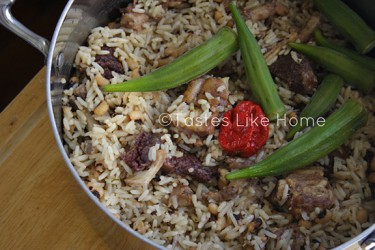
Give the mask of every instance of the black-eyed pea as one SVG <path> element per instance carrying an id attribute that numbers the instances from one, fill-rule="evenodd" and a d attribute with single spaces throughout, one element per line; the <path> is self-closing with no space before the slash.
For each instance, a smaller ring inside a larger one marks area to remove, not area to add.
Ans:
<path id="1" fill-rule="evenodd" d="M 76 76 L 74 76 L 70 78 L 69 82 L 72 84 L 79 83 L 79 78 Z"/>
<path id="2" fill-rule="evenodd" d="M 226 217 L 219 217 L 216 222 L 216 231 L 221 231 L 226 227 L 227 221 Z"/>
<path id="3" fill-rule="evenodd" d="M 313 224 L 309 221 L 304 220 L 300 220 L 298 223 L 299 227 L 303 227 L 307 229 L 309 229 L 312 225 Z"/>
<path id="4" fill-rule="evenodd" d="M 359 209 L 356 214 L 357 221 L 361 224 L 366 223 L 368 220 L 368 213 L 367 209 L 363 208 L 359 208 Z"/>
<path id="5" fill-rule="evenodd" d="M 132 58 L 130 57 L 126 58 L 125 60 L 128 66 L 131 70 L 134 70 L 138 68 L 139 66 L 138 62 Z"/>
<path id="6" fill-rule="evenodd" d="M 109 110 L 109 106 L 107 102 L 103 100 L 103 101 L 99 103 L 99 104 L 94 110 L 94 114 L 98 116 L 102 116 L 103 115 Z"/>
<path id="7" fill-rule="evenodd" d="M 132 70 L 131 74 L 131 78 L 134 79 L 141 77 L 140 76 L 139 69 L 137 68 L 133 70 Z"/>
<path id="8" fill-rule="evenodd" d="M 222 12 L 219 11 L 215 11 L 214 16 L 215 21 L 219 23 L 220 20 L 223 16 Z"/>
<path id="9" fill-rule="evenodd" d="M 174 47 L 168 47 L 164 50 L 164 54 L 167 56 L 171 56 L 173 52 L 175 49 Z"/>
<path id="10" fill-rule="evenodd" d="M 218 185 L 220 189 L 221 189 L 228 185 L 229 183 L 229 181 L 225 178 L 227 177 L 225 177 L 228 172 L 229 171 L 223 168 L 219 168 L 219 170 L 218 171 L 220 176 L 218 181 Z"/>
<path id="11" fill-rule="evenodd" d="M 165 54 L 166 56 L 170 56 L 174 58 L 176 58 L 183 54 L 184 53 L 188 50 L 187 46 L 182 46 L 178 47 L 169 47 L 165 49 Z"/>
<path id="12" fill-rule="evenodd" d="M 110 84 L 110 81 L 102 76 L 101 74 L 96 74 L 95 79 L 97 83 L 98 86 L 104 86 Z"/>
<path id="13" fill-rule="evenodd" d="M 332 213 L 328 210 L 323 210 L 317 217 L 315 220 L 316 222 L 320 224 L 324 224 L 328 223 L 331 219 L 332 217 Z"/>
<path id="14" fill-rule="evenodd" d="M 172 57 L 167 57 L 169 58 L 162 58 L 158 59 L 158 67 L 161 67 L 165 65 L 170 63 L 173 59 Z"/>
<path id="15" fill-rule="evenodd" d="M 216 215 L 218 214 L 218 208 L 217 204 L 213 203 L 210 203 L 208 206 L 208 210 L 211 214 Z"/>
<path id="16" fill-rule="evenodd" d="M 133 111 L 129 114 L 130 119 L 133 120 L 142 120 L 143 122 L 144 118 L 143 113 L 141 111 L 137 110 Z"/>
<path id="17" fill-rule="evenodd" d="M 290 122 L 291 124 L 296 125 L 298 122 L 298 117 L 296 113 L 297 112 L 291 111 L 293 112 L 289 113 L 288 118 L 289 116 Z"/>
<path id="18" fill-rule="evenodd" d="M 249 233 L 254 233 L 259 229 L 263 222 L 262 223 L 262 219 L 258 218 L 255 218 L 253 221 L 248 224 L 247 231 Z"/>
<path id="19" fill-rule="evenodd" d="M 146 232 L 146 228 L 143 222 L 144 221 L 138 220 L 134 223 L 134 226 L 133 226 L 135 230 L 139 232 L 141 234 L 145 234 Z"/>

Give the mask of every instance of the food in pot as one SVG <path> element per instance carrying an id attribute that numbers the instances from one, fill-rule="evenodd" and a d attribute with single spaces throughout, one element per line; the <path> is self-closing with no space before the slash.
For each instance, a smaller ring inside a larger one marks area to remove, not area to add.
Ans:
<path id="1" fill-rule="evenodd" d="M 244 30 L 249 29 L 250 33 L 238 31 L 231 15 L 229 0 L 202 1 L 161 1 L 139 0 L 120 12 L 121 17 L 107 26 L 93 28 L 87 40 L 87 44 L 80 47 L 75 60 L 76 73 L 64 91 L 63 104 L 63 122 L 65 147 L 76 170 L 91 191 L 110 212 L 138 232 L 157 243 L 170 249 L 319 249 L 335 247 L 357 235 L 374 222 L 374 170 L 375 134 L 374 99 L 372 93 L 360 90 L 373 88 L 372 81 L 353 82 L 347 77 L 340 75 L 342 67 L 336 73 L 344 79 L 345 85 L 339 84 L 332 97 L 318 91 L 318 95 L 334 104 L 325 106 L 327 127 L 311 126 L 295 133 L 289 142 L 286 137 L 310 100 L 316 116 L 318 102 L 312 98 L 327 72 L 315 64 L 329 61 L 332 54 L 337 56 L 336 65 L 353 60 L 324 50 L 325 60 L 305 57 L 288 47 L 289 41 L 305 42 L 315 46 L 315 40 L 311 36 L 315 28 L 321 29 L 325 37 L 345 42 L 332 25 L 314 9 L 312 1 L 237 1 L 238 14 L 245 18 Z M 239 112 L 247 120 L 250 114 L 271 119 L 264 127 L 244 127 L 241 133 L 233 133 L 233 127 L 223 128 L 223 116 Z M 234 41 L 252 40 L 251 45 L 221 47 L 213 46 L 201 48 L 223 31 Z M 270 161 L 270 168 L 260 168 L 264 177 L 229 180 L 238 171 L 248 171 Z M 266 101 L 258 101 L 265 97 L 272 97 L 276 104 L 269 109 Z M 251 68 L 254 57 L 262 59 L 256 69 Z M 264 110 L 276 110 L 280 117 L 276 119 Z M 251 53 L 245 54 L 246 46 L 252 46 Z M 125 92 L 106 92 L 112 88 L 116 91 L 124 88 Z M 150 85 L 144 80 L 148 77 L 154 82 Z M 275 70 L 281 62 L 284 70 Z M 304 53 L 306 49 L 291 44 Z M 192 73 L 198 64 L 198 75 Z M 320 149 L 317 156 L 313 144 Z M 234 139 L 239 146 L 231 147 Z M 158 69 L 163 74 L 154 77 Z M 292 172 L 295 167 L 305 167 Z"/>

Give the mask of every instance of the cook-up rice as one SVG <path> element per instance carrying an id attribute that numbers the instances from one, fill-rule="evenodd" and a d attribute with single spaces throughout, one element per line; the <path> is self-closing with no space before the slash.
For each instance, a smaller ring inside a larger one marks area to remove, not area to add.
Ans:
<path id="1" fill-rule="evenodd" d="M 163 126 L 157 121 L 163 113 L 185 117 L 193 114 L 190 105 L 183 101 L 184 86 L 166 91 L 147 93 L 103 93 L 95 76 L 104 73 L 104 69 L 94 60 L 96 56 L 109 54 L 103 47 L 114 48 L 114 55 L 122 63 L 124 74 L 113 72 L 110 85 L 132 79 L 132 68 L 138 67 L 140 75 L 146 74 L 158 67 L 168 48 L 177 48 L 184 46 L 188 50 L 204 42 L 224 26 L 233 21 L 224 6 L 226 1 L 213 0 L 207 1 L 189 0 L 190 7 L 180 10 L 166 9 L 162 0 L 138 0 L 132 11 L 136 13 L 147 13 L 153 20 L 144 23 L 141 31 L 123 28 L 98 27 L 92 30 L 87 40 L 87 45 L 79 47 L 74 66 L 80 71 L 80 80 L 65 90 L 63 100 L 63 122 L 65 147 L 76 170 L 90 189 L 108 209 L 125 223 L 146 237 L 170 249 L 288 249 L 302 238 L 305 249 L 321 249 L 334 247 L 352 238 L 373 223 L 375 204 L 368 180 L 368 164 L 365 157 L 375 153 L 374 141 L 375 137 L 374 98 L 362 95 L 350 87 L 343 87 L 335 107 L 340 107 L 347 99 L 359 99 L 370 112 L 368 125 L 361 129 L 343 145 L 352 152 L 346 156 L 325 157 L 315 164 L 332 169 L 330 181 L 335 199 L 334 206 L 327 212 L 332 216 L 323 223 L 317 223 L 316 218 L 320 210 L 309 213 L 303 212 L 300 219 L 293 219 L 287 211 L 282 212 L 273 205 L 273 195 L 278 184 L 278 177 L 261 178 L 256 184 L 249 186 L 245 196 L 235 196 L 231 199 L 211 206 L 203 199 L 203 193 L 213 188 L 206 183 L 198 183 L 188 177 L 169 175 L 153 179 L 150 184 L 137 189 L 125 184 L 124 180 L 136 172 L 120 157 L 142 131 L 162 135 L 161 142 L 150 148 L 148 156 L 151 161 L 156 161 L 158 150 L 163 149 L 169 157 L 182 157 L 183 151 L 195 154 L 205 166 L 222 167 L 228 155 L 221 148 L 218 142 L 218 131 L 204 138 L 200 147 L 195 146 L 202 139 L 195 135 L 189 135 L 172 126 Z M 247 25 L 257 38 L 269 65 L 277 60 L 277 56 L 291 53 L 285 44 L 280 47 L 280 43 L 290 37 L 293 31 L 304 26 L 314 12 L 309 1 L 276 0 L 289 10 L 286 16 L 274 16 L 270 25 L 262 21 L 247 21 Z M 222 112 L 230 109 L 241 100 L 253 99 L 246 83 L 241 55 L 239 51 L 226 64 L 233 68 L 238 77 L 225 79 L 229 85 L 229 105 L 220 107 Z M 269 141 L 258 154 L 249 158 L 250 163 L 259 162 L 286 143 L 285 135 L 291 129 L 288 124 L 271 122 Z M 287 115 L 295 111 L 300 104 L 308 103 L 311 97 L 295 93 L 278 80 L 278 93 L 287 107 Z M 180 207 L 177 198 L 171 194 L 177 186 L 188 186 L 193 190 L 192 207 Z M 263 4 L 264 0 L 237 1 L 242 9 L 256 7 Z M 87 91 L 86 97 L 74 98 L 73 90 L 83 84 Z M 211 115 L 209 103 L 202 99 L 199 103 L 206 117 Z M 289 196 L 289 186 L 285 184 L 279 206 L 284 205 Z M 108 105 L 108 110 L 99 115 L 94 111 L 102 101 Z M 249 225 L 260 217 L 261 221 L 259 230 L 251 230 Z M 321 25 L 325 33 L 334 35 L 334 31 L 329 24 L 325 23 Z M 359 210 L 367 210 L 366 220 L 358 217 Z M 262 199 L 254 199 L 258 195 L 262 195 Z M 293 51 L 292 57 L 298 59 Z"/>

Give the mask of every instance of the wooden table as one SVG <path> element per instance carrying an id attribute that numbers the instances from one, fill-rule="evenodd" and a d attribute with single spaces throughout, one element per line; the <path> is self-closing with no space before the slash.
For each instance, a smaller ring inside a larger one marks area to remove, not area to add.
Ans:
<path id="1" fill-rule="evenodd" d="M 136 249 L 148 250 L 154 249 L 125 231 L 107 217 L 85 194 L 78 185 L 65 164 L 56 146 L 48 116 L 45 95 L 45 67 L 37 74 L 25 88 L 0 115 L 0 249 Z"/>

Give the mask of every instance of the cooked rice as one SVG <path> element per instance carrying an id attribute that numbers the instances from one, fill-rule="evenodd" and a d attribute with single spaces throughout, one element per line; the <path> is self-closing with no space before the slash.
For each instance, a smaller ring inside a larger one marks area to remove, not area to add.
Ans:
<path id="1" fill-rule="evenodd" d="M 133 174 L 133 170 L 122 160 L 121 155 L 141 131 L 163 134 L 163 143 L 156 145 L 150 149 L 149 158 L 155 161 L 157 149 L 164 149 L 169 157 L 182 155 L 177 146 L 198 156 L 205 166 L 221 166 L 226 155 L 219 146 L 217 132 L 205 138 L 201 147 L 194 147 L 200 137 L 187 135 L 172 127 L 163 127 L 157 121 L 161 114 L 166 113 L 184 117 L 192 114 L 189 105 L 183 102 L 180 89 L 148 93 L 102 93 L 95 79 L 96 74 L 105 72 L 95 60 L 95 56 L 107 54 L 103 46 L 116 48 L 114 55 L 123 63 L 124 75 L 113 73 L 114 77 L 109 81 L 113 84 L 131 79 L 131 70 L 126 59 L 131 58 L 138 64 L 140 73 L 145 74 L 158 67 L 159 59 L 164 58 L 166 48 L 184 46 L 191 49 L 209 38 L 232 18 L 226 12 L 221 1 L 210 1 L 190 0 L 192 7 L 178 12 L 164 9 L 158 0 L 139 0 L 133 11 L 139 13 L 147 13 L 159 21 L 144 23 L 144 30 L 140 32 L 125 28 L 111 29 L 107 27 L 94 28 L 87 40 L 88 46 L 80 46 L 74 65 L 83 72 L 80 84 L 84 84 L 88 91 L 85 99 L 77 98 L 74 102 L 78 109 L 74 112 L 69 101 L 77 84 L 66 90 L 63 99 L 63 121 L 65 146 L 72 163 L 91 191 L 96 192 L 100 200 L 110 211 L 135 230 L 159 244 L 171 249 L 287 249 L 296 242 L 292 234 L 296 232 L 304 239 L 305 249 L 332 248 L 352 238 L 374 222 L 374 202 L 366 173 L 368 166 L 364 157 L 369 152 L 375 153 L 374 141 L 375 135 L 374 98 L 363 95 L 349 87 L 343 88 L 336 104 L 336 108 L 349 99 L 359 99 L 370 110 L 369 124 L 361 129 L 346 142 L 345 147 L 352 149 L 352 154 L 344 159 L 337 156 L 333 158 L 333 176 L 330 182 L 337 201 L 329 211 L 333 217 L 323 225 L 313 222 L 320 210 L 310 213 L 302 212 L 303 219 L 312 222 L 312 227 L 308 228 L 295 226 L 288 218 L 287 214 L 276 211 L 269 202 L 277 184 L 277 177 L 262 178 L 258 185 L 265 193 L 262 201 L 256 202 L 248 197 L 234 197 L 231 201 L 218 203 L 218 217 L 212 215 L 201 195 L 210 188 L 203 183 L 197 183 L 191 179 L 173 175 L 160 177 L 141 189 L 134 189 L 124 184 L 123 179 Z M 280 41 L 289 38 L 291 27 L 302 27 L 312 14 L 312 10 L 301 10 L 299 1 L 277 0 L 290 10 L 287 17 L 274 16 L 275 29 L 269 29 L 263 21 L 255 22 L 247 21 L 247 25 L 257 37 L 264 54 Z M 231 109 L 234 104 L 245 99 L 252 99 L 245 81 L 241 58 L 239 51 L 229 62 L 240 77 L 236 79 L 228 79 L 230 88 L 229 105 L 222 107 L 223 111 Z M 288 125 L 271 123 L 269 140 L 262 150 L 250 159 L 257 163 L 286 143 L 285 134 L 290 129 Z M 308 102 L 310 97 L 295 93 L 279 82 L 278 91 L 287 108 L 287 113 L 293 112 L 298 104 Z M 169 208 L 167 200 L 177 185 L 190 186 L 194 192 L 192 198 L 193 208 L 179 207 L 176 197 L 172 199 Z M 110 115 L 97 116 L 92 111 L 104 99 L 110 107 Z M 361 206 L 369 211 L 368 221 L 360 225 L 355 214 Z M 260 231 L 248 232 L 247 227 L 256 217 L 263 220 Z M 242 6 L 252 7 L 262 4 L 264 0 L 237 1 Z M 140 111 L 144 119 L 140 122 L 129 119 L 129 115 L 135 110 Z M 205 115 L 209 115 L 209 102 L 200 99 L 200 104 Z M 326 157 L 316 163 L 328 168 L 330 160 Z M 288 185 L 285 185 L 281 205 L 288 199 Z M 325 22 L 321 27 L 328 35 L 333 29 Z M 286 54 L 291 52 L 285 45 L 278 54 Z M 268 65 L 277 60 L 276 56 L 268 59 Z M 219 21 L 214 18 L 215 11 L 221 14 Z M 92 148 L 91 152 L 84 151 L 89 143 Z M 247 194 L 256 194 L 250 186 Z M 225 224 L 219 231 L 219 219 Z M 89 130 L 90 118 L 95 121 Z M 297 55 L 292 54 L 293 58 L 298 61 Z M 280 228 L 285 231 L 278 234 Z M 176 138 L 181 138 L 177 145 Z"/>

